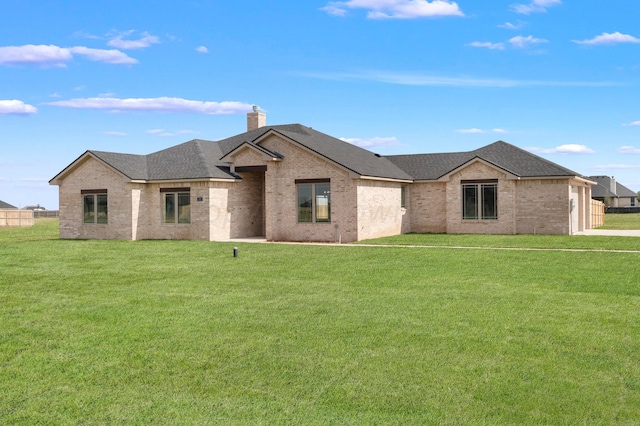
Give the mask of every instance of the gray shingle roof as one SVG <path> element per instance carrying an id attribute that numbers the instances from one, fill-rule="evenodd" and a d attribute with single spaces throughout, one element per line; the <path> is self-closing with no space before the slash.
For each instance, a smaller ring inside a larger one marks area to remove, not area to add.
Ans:
<path id="1" fill-rule="evenodd" d="M 633 191 L 616 181 L 616 192 L 614 193 L 610 190 L 611 186 L 611 181 L 612 179 L 608 176 L 590 176 L 589 179 L 594 181 L 599 184 L 592 186 L 592 197 L 602 198 L 609 197 L 630 197 L 634 198 L 638 195 Z"/>
<path id="2" fill-rule="evenodd" d="M 88 151 L 92 154 L 133 180 L 159 180 L 182 179 L 215 178 L 231 178 L 235 177 L 229 172 L 229 166 L 219 161 L 222 154 L 219 144 L 210 141 L 198 140 L 194 140 L 147 155 L 137 155 L 113 153 L 97 151 Z"/>
<path id="3" fill-rule="evenodd" d="M 322 156 L 360 175 L 366 176 L 397 179 L 412 180 L 411 176 L 390 161 L 385 157 L 377 155 L 369 151 L 300 124 L 267 126 L 220 141 L 224 150 L 228 152 L 245 141 L 255 141 L 269 131 L 272 130 L 292 140 Z"/>
<path id="4" fill-rule="evenodd" d="M 16 209 L 18 208 L 14 206 L 0 200 L 0 209 Z"/>
<path id="5" fill-rule="evenodd" d="M 139 155 L 112 153 L 99 151 L 88 151 L 132 179 L 153 180 L 212 178 L 236 178 L 231 172 L 228 165 L 219 159 L 244 143 L 252 143 L 268 132 L 272 130 L 292 140 L 326 158 L 360 175 L 376 177 L 411 180 L 413 178 L 386 158 L 299 124 L 267 126 L 218 141 L 194 140 L 160 151 L 147 155 Z"/>
<path id="6" fill-rule="evenodd" d="M 292 140 L 317 154 L 362 176 L 408 180 L 435 180 L 476 158 L 480 158 L 514 175 L 522 177 L 568 176 L 579 176 L 577 173 L 502 141 L 472 151 L 451 153 L 381 156 L 300 124 L 289 124 L 263 127 L 218 141 L 194 140 L 147 155 L 122 154 L 99 151 L 87 151 L 133 180 L 206 179 L 210 178 L 233 179 L 238 177 L 230 172 L 229 164 L 220 161 L 224 156 L 244 143 L 253 144 L 268 132 L 272 131 Z"/>
<path id="7" fill-rule="evenodd" d="M 501 140 L 484 147 L 468 152 L 388 156 L 387 158 L 418 180 L 435 180 L 476 158 L 486 161 L 516 176 L 521 177 L 580 176 L 575 172 Z"/>

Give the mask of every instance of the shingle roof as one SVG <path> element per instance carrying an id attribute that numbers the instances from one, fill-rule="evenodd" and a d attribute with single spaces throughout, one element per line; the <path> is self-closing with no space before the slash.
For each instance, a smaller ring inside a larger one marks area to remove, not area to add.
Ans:
<path id="1" fill-rule="evenodd" d="M 122 154 L 99 151 L 87 151 L 133 180 L 205 179 L 209 178 L 232 179 L 239 177 L 230 172 L 229 165 L 220 159 L 243 144 L 256 144 L 267 132 L 274 132 L 361 176 L 407 180 L 435 180 L 476 158 L 480 158 L 514 175 L 522 177 L 579 176 L 577 173 L 502 141 L 468 152 L 383 156 L 374 153 L 300 124 L 289 124 L 263 127 L 218 141 L 194 140 L 147 155 Z"/>
<path id="2" fill-rule="evenodd" d="M 276 132 L 294 141 L 308 149 L 360 175 L 365 176 L 397 179 L 412 180 L 411 176 L 387 159 L 374 153 L 308 127 L 298 124 L 267 126 L 220 141 L 221 147 L 228 152 L 245 141 L 255 141 L 271 130 Z"/>
<path id="3" fill-rule="evenodd" d="M 471 151 L 465 152 L 434 154 L 424 154 L 389 156 L 387 158 L 418 180 L 435 180 L 476 158 L 486 161 L 518 177 L 581 176 L 575 172 L 501 140 L 484 147 Z"/>
<path id="4" fill-rule="evenodd" d="M 589 179 L 594 181 L 599 184 L 592 186 L 592 197 L 602 198 L 609 197 L 631 197 L 633 198 L 638 197 L 636 193 L 618 182 L 616 182 L 616 192 L 614 193 L 610 190 L 611 186 L 611 181 L 612 179 L 608 176 L 590 176 Z"/>
<path id="5" fill-rule="evenodd" d="M 16 209 L 18 208 L 14 206 L 0 200 L 0 209 Z"/>
<path id="6" fill-rule="evenodd" d="M 147 155 L 136 155 L 94 151 L 89 152 L 133 180 L 159 180 L 182 179 L 215 178 L 233 178 L 228 165 L 218 161 L 222 154 L 219 144 L 215 142 L 200 140 L 194 140 Z"/>

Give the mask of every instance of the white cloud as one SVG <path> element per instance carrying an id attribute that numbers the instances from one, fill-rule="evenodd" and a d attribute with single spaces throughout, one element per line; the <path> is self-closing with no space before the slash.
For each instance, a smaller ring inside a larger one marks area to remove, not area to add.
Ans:
<path id="1" fill-rule="evenodd" d="M 476 41 L 476 42 L 469 43 L 468 46 L 475 47 L 483 48 L 487 48 L 491 50 L 504 50 L 505 47 L 503 43 L 481 42 Z"/>
<path id="2" fill-rule="evenodd" d="M 109 131 L 105 132 L 105 135 L 119 137 L 123 137 L 127 135 L 126 133 L 117 131 Z"/>
<path id="3" fill-rule="evenodd" d="M 515 12 L 520 14 L 543 13 L 547 11 L 547 8 L 558 5 L 562 4 L 562 0 L 533 0 L 527 4 L 515 4 L 511 5 L 511 10 Z"/>
<path id="4" fill-rule="evenodd" d="M 84 56 L 93 61 L 115 64 L 133 64 L 138 62 L 138 61 L 117 50 L 111 50 L 95 49 L 79 46 L 69 48 L 65 48 L 53 45 L 25 45 L 21 46 L 12 46 L 0 47 L 0 64 L 11 65 L 32 65 L 46 67 L 66 67 L 66 63 L 72 60 L 74 54 Z"/>
<path id="5" fill-rule="evenodd" d="M 600 171 L 605 171 L 614 169 L 617 170 L 639 169 L 640 169 L 640 165 L 635 165 L 615 164 L 611 164 L 609 165 L 597 165 L 593 168 Z"/>
<path id="6" fill-rule="evenodd" d="M 537 152 L 545 154 L 592 154 L 596 152 L 589 148 L 585 145 L 575 144 L 565 144 L 556 147 L 548 149 L 534 148 L 528 148 L 526 149 L 532 152 Z"/>
<path id="7" fill-rule="evenodd" d="M 7 114 L 15 115 L 24 115 L 33 114 L 37 113 L 37 108 L 31 105 L 26 104 L 22 101 L 18 100 L 0 100 L 0 115 L 9 115 Z"/>
<path id="8" fill-rule="evenodd" d="M 429 17 L 458 16 L 465 16 L 456 3 L 448 0 L 349 0 L 347 1 L 331 1 L 324 7 L 320 9 L 334 16 L 345 16 L 348 9 L 368 9 L 367 18 L 372 19 L 409 19 Z"/>
<path id="9" fill-rule="evenodd" d="M 164 130 L 166 129 L 153 129 L 145 131 L 145 133 L 155 135 L 160 134 L 166 131 Z"/>
<path id="10" fill-rule="evenodd" d="M 344 137 L 338 139 L 360 147 L 365 148 L 377 148 L 395 146 L 401 145 L 396 137 L 383 137 L 361 138 L 342 138 Z"/>
<path id="11" fill-rule="evenodd" d="M 46 103 L 46 105 L 56 106 L 69 108 L 105 110 L 113 112 L 130 112 L 135 111 L 152 112 L 175 113 L 191 113 L 213 115 L 239 114 L 248 112 L 252 110 L 252 104 L 231 101 L 217 102 L 208 102 L 189 100 L 178 98 L 169 97 L 149 98 L 130 98 L 126 99 L 112 98 L 96 98 L 79 98 L 63 101 L 59 101 Z"/>
<path id="12" fill-rule="evenodd" d="M 455 130 L 456 133 L 467 134 L 477 134 L 486 133 L 490 132 L 504 134 L 509 132 L 506 129 L 496 128 L 489 130 L 489 131 L 477 128 L 470 128 L 468 129 L 461 129 Z"/>
<path id="13" fill-rule="evenodd" d="M 640 120 L 636 121 L 634 121 L 630 123 L 626 124 L 623 125 L 626 126 L 640 126 Z"/>
<path id="14" fill-rule="evenodd" d="M 604 33 L 591 39 L 585 40 L 572 40 L 575 44 L 594 45 L 610 45 L 622 43 L 640 43 L 640 39 L 630 35 L 625 34 L 621 34 L 619 31 L 614 33 Z"/>
<path id="15" fill-rule="evenodd" d="M 572 81 L 517 80 L 465 77 L 457 76 L 453 77 L 414 73 L 393 72 L 373 70 L 354 72 L 298 72 L 293 74 L 301 76 L 326 80 L 343 81 L 357 80 L 399 85 L 414 86 L 457 87 L 489 87 L 504 88 L 527 87 L 608 87 L 621 85 L 619 83 L 606 81 L 598 82 Z"/>
<path id="16" fill-rule="evenodd" d="M 545 39 L 536 38 L 532 36 L 516 36 L 508 40 L 513 47 L 518 48 L 526 48 L 534 44 L 545 43 L 549 41 Z"/>
<path id="17" fill-rule="evenodd" d="M 209 52 L 208 48 L 205 46 L 200 46 L 196 48 L 196 51 L 200 53 L 205 53 L 205 54 Z"/>
<path id="18" fill-rule="evenodd" d="M 640 154 L 640 148 L 637 148 L 633 146 L 623 146 L 618 149 L 618 153 L 625 154 Z"/>
<path id="19" fill-rule="evenodd" d="M 152 36 L 147 32 L 143 32 L 140 38 L 136 40 L 126 40 L 123 38 L 130 35 L 135 31 L 132 30 L 120 33 L 108 41 L 107 45 L 121 49 L 128 50 L 141 49 L 146 48 L 154 44 L 160 43 L 160 39 L 156 36 Z"/>
<path id="20" fill-rule="evenodd" d="M 69 49 L 53 45 L 24 45 L 22 46 L 12 46 L 0 47 L 0 64 L 15 65 L 35 65 L 49 67 L 64 67 L 66 63 L 72 60 L 73 56 Z"/>
<path id="21" fill-rule="evenodd" d="M 456 130 L 457 133 L 468 134 L 472 134 L 485 133 L 485 131 L 481 129 L 477 128 L 471 128 L 467 129 L 460 129 Z"/>
<path id="22" fill-rule="evenodd" d="M 102 62 L 112 64 L 135 64 L 139 62 L 135 59 L 130 57 L 121 51 L 113 49 L 110 50 L 89 48 L 80 46 L 76 46 L 69 49 L 72 53 L 85 56 L 91 61 Z"/>
<path id="23" fill-rule="evenodd" d="M 526 24 L 526 23 L 521 21 L 517 21 L 516 25 L 510 22 L 506 22 L 503 24 L 497 26 L 500 28 L 512 30 L 517 30 L 523 28 Z"/>

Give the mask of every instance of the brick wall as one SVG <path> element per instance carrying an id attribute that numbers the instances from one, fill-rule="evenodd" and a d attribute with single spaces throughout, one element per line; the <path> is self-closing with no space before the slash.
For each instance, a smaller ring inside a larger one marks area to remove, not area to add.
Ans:
<path id="1" fill-rule="evenodd" d="M 132 207 L 131 191 L 127 184 L 128 179 L 93 158 L 89 157 L 77 166 L 75 170 L 62 181 L 59 188 L 60 232 L 60 238 L 67 239 L 132 239 Z M 92 189 L 107 189 L 108 201 L 108 224 L 83 224 L 83 196 L 80 191 Z"/>
<path id="2" fill-rule="evenodd" d="M 498 234 L 516 234 L 516 219 L 515 215 L 516 199 L 515 181 L 507 179 L 507 175 L 500 171 L 477 160 L 451 176 L 446 188 L 447 210 L 447 233 L 475 233 Z M 462 220 L 462 180 L 483 180 L 486 179 L 498 179 L 498 220 Z"/>
<path id="3" fill-rule="evenodd" d="M 279 241 L 309 241 L 332 242 L 340 240 L 344 242 L 356 241 L 358 237 L 356 199 L 357 194 L 355 181 L 348 172 L 304 149 L 274 134 L 260 144 L 267 149 L 281 153 L 285 157 L 281 162 L 268 162 L 268 169 L 265 173 L 265 192 L 266 236 L 268 240 Z M 297 196 L 296 179 L 322 179 L 329 178 L 331 185 L 331 223 L 297 223 Z"/>
<path id="4" fill-rule="evenodd" d="M 446 220 L 447 212 L 447 185 L 443 182 L 427 182 L 423 183 L 416 183 L 409 185 L 407 189 L 408 207 L 410 215 L 410 229 L 403 232 L 432 233 L 445 233 L 447 230 L 447 224 Z"/>
<path id="5" fill-rule="evenodd" d="M 516 186 L 518 195 L 516 211 L 517 228 L 516 232 L 520 234 L 568 234 L 570 229 L 569 205 L 570 193 L 569 179 L 540 179 L 538 180 L 527 180 L 517 181 Z"/>
<path id="6" fill-rule="evenodd" d="M 401 183 L 357 179 L 358 227 L 358 240 L 374 238 L 402 234 L 403 221 L 407 215 L 407 211 L 401 207 Z"/>

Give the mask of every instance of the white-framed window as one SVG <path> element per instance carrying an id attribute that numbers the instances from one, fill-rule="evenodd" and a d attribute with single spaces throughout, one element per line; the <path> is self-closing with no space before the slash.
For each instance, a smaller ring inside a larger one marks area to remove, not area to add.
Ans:
<path id="1" fill-rule="evenodd" d="M 90 189 L 88 190 L 81 190 L 81 194 L 83 199 L 83 223 L 88 224 L 108 224 L 108 202 L 107 189 Z"/>
<path id="2" fill-rule="evenodd" d="M 492 180 L 472 181 L 462 181 L 462 218 L 465 220 L 498 220 L 498 185 L 497 180 Z"/>
<path id="3" fill-rule="evenodd" d="M 331 223 L 331 191 L 329 179 L 300 179 L 295 181 L 297 190 L 297 219 L 298 223 Z"/>
<path id="4" fill-rule="evenodd" d="M 190 224 L 190 212 L 191 202 L 190 187 L 181 188 L 161 188 L 160 190 L 162 197 L 162 222 L 168 224 Z"/>

